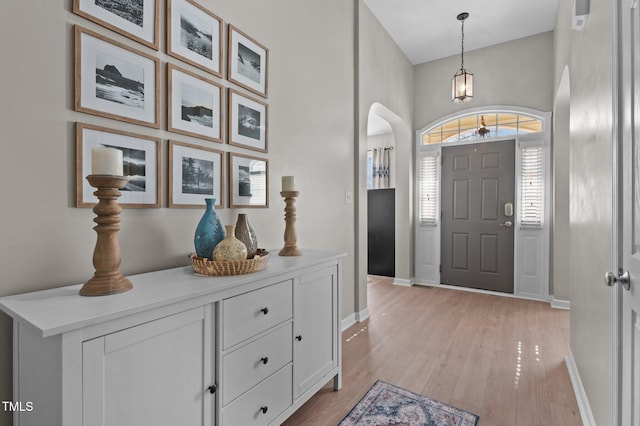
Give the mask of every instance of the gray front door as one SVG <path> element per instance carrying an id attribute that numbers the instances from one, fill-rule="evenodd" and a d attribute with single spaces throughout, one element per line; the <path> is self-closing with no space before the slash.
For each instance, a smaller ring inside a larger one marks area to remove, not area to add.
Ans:
<path id="1" fill-rule="evenodd" d="M 503 292 L 513 293 L 514 259 L 514 235 L 515 209 L 504 208 L 507 203 L 514 203 L 515 169 L 515 140 L 446 147 L 442 147 L 442 188 L 441 283 L 445 284 Z"/>

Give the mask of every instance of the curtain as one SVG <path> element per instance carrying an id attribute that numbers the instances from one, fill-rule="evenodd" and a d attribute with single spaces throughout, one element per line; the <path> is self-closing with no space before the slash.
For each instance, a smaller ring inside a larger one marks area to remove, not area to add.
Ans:
<path id="1" fill-rule="evenodd" d="M 390 173 L 389 169 L 390 165 L 390 148 L 375 148 L 373 151 L 373 189 L 380 189 L 389 188 L 390 178 L 389 180 Z"/>

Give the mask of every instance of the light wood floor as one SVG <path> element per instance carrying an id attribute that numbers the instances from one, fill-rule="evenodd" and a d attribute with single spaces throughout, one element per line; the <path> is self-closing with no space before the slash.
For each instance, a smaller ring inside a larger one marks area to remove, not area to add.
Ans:
<path id="1" fill-rule="evenodd" d="M 529 301 L 461 291 L 415 286 L 410 288 L 394 286 L 390 278 L 371 276 L 368 288 L 369 320 L 352 326 L 343 333 L 343 388 L 335 393 L 329 383 L 289 419 L 284 425 L 336 426 L 376 380 L 380 379 L 480 415 L 479 426 L 550 425 L 582 425 L 564 359 L 569 352 L 569 311 L 551 309 L 548 303 Z"/>

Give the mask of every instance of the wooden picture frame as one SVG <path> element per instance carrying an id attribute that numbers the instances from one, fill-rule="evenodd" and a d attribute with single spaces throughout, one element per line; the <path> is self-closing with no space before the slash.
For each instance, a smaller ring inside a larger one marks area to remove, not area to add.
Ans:
<path id="1" fill-rule="evenodd" d="M 155 128 L 159 128 L 160 102 L 159 98 L 160 64 L 159 59 L 76 25 L 75 30 L 75 110 L 91 114 Z"/>
<path id="2" fill-rule="evenodd" d="M 159 50 L 159 0 L 143 0 L 139 2 L 126 2 L 122 0 L 73 0 L 73 12 L 83 17 L 155 50 Z"/>
<path id="3" fill-rule="evenodd" d="M 232 145 L 265 153 L 268 152 L 268 105 L 260 100 L 247 96 L 236 90 L 229 88 L 227 96 L 228 100 L 227 123 L 228 129 L 227 133 L 228 143 Z"/>
<path id="4" fill-rule="evenodd" d="M 255 157 L 233 153 L 229 153 L 229 160 L 228 164 L 229 176 L 229 207 L 234 208 L 267 208 L 269 196 L 269 182 L 268 159 Z"/>
<path id="5" fill-rule="evenodd" d="M 201 69 L 222 78 L 222 48 L 223 20 L 204 7 L 192 0 L 167 0 L 167 53 L 172 56 Z"/>
<path id="6" fill-rule="evenodd" d="M 212 80 L 207 79 L 199 75 L 171 64 L 167 64 L 167 82 L 168 86 L 167 95 L 167 130 L 174 132 L 215 142 L 222 143 L 222 100 L 223 90 L 222 86 Z"/>
<path id="7" fill-rule="evenodd" d="M 227 54 L 228 80 L 248 90 L 265 98 L 268 96 L 268 58 L 269 50 L 263 45 L 233 25 L 228 24 L 228 43 Z"/>
<path id="8" fill-rule="evenodd" d="M 224 153 L 214 149 L 170 140 L 169 145 L 169 208 L 201 208 L 205 206 L 204 198 L 216 198 L 215 208 L 219 209 L 224 208 L 223 190 L 224 186 Z"/>
<path id="9" fill-rule="evenodd" d="M 76 207 L 93 207 L 99 201 L 93 194 L 95 188 L 91 187 L 85 177 L 91 173 L 91 166 L 92 148 L 101 146 L 112 147 L 123 151 L 123 163 L 124 175 L 131 177 L 125 188 L 120 190 L 122 194 L 118 200 L 118 204 L 125 208 L 161 208 L 161 159 L 160 138 L 153 137 L 82 123 L 76 123 Z"/>

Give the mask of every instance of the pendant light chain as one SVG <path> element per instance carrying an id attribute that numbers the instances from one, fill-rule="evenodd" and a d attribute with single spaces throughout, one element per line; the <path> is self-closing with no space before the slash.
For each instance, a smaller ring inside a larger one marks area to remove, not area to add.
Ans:
<path id="1" fill-rule="evenodd" d="M 462 33 L 461 40 L 461 69 L 464 69 L 464 18 L 462 21 L 462 30 L 461 35 Z"/>

